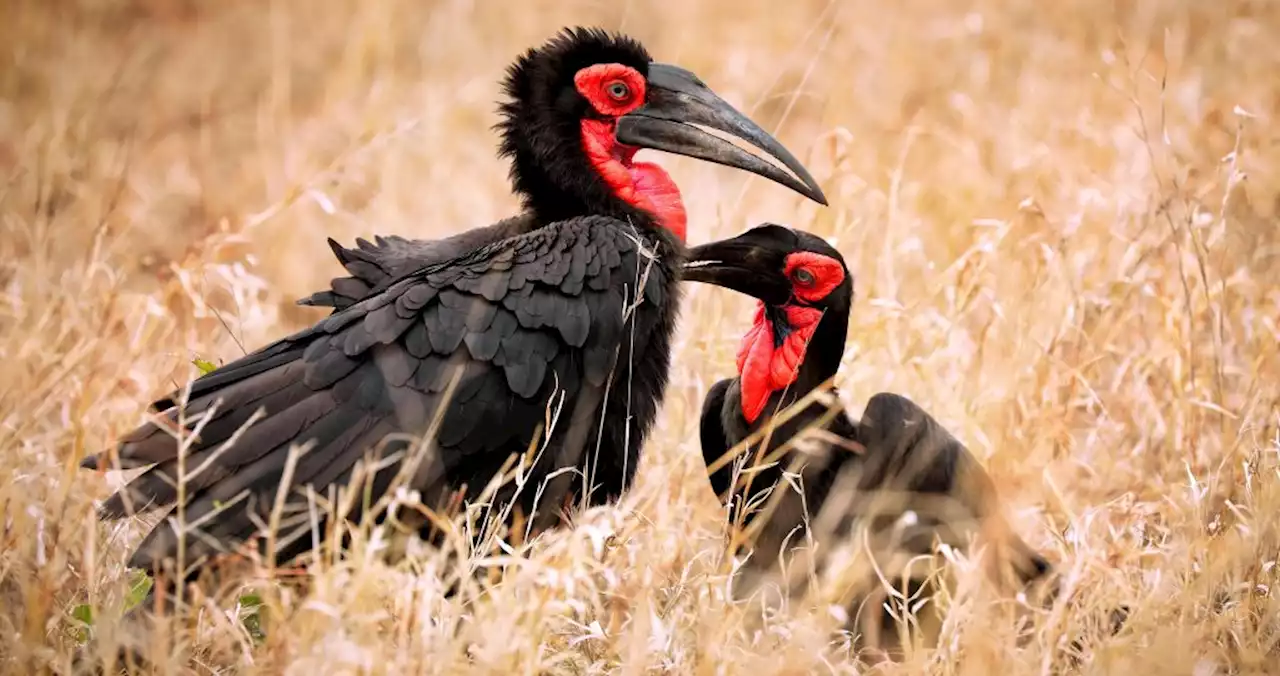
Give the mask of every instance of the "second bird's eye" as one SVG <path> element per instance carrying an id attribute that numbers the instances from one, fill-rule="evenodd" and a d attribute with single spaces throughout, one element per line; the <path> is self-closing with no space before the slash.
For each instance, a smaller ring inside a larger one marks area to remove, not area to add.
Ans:
<path id="1" fill-rule="evenodd" d="M 795 271 L 793 278 L 795 282 L 803 286 L 810 286 L 814 283 L 815 279 L 812 273 L 805 269 L 802 268 Z"/>
<path id="2" fill-rule="evenodd" d="M 627 84 L 621 81 L 615 81 L 607 84 L 606 91 L 611 98 L 618 101 L 624 101 L 630 97 L 630 90 Z"/>

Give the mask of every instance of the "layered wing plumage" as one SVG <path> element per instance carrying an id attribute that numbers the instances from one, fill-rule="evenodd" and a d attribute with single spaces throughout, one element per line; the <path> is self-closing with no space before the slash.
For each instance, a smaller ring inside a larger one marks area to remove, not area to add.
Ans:
<path id="1" fill-rule="evenodd" d="M 330 237 L 328 243 L 335 256 L 351 276 L 331 279 L 330 290 L 318 292 L 298 301 L 299 305 L 329 307 L 341 310 L 376 292 L 384 289 L 393 281 L 416 270 L 443 262 L 490 244 L 526 233 L 535 227 L 536 222 L 532 214 L 523 214 L 487 226 L 473 229 L 445 238 L 434 240 L 407 239 L 396 235 L 376 236 L 374 243 L 358 237 L 355 248 L 346 248 Z"/>
<path id="2" fill-rule="evenodd" d="M 655 244 L 621 221 L 595 216 L 568 220 L 417 270 L 316 324 L 193 381 L 182 417 L 198 434 L 185 453 L 184 521 L 203 522 L 201 538 L 187 538 L 186 556 L 189 561 L 252 536 L 267 515 L 283 480 L 291 444 L 313 444 L 292 469 L 288 489 L 310 485 L 322 496 L 331 484 L 345 484 L 368 448 L 390 433 L 423 434 L 443 406 L 433 452 L 412 483 L 429 503 L 463 484 L 479 491 L 511 454 L 524 452 L 548 416 L 548 400 L 556 399 L 566 421 L 551 431 L 548 454 L 533 471 L 545 475 L 562 466 L 583 466 L 582 445 L 593 440 L 614 360 L 643 351 L 661 320 L 670 279 L 667 266 L 651 265 Z M 123 467 L 154 465 L 105 502 L 101 514 L 109 519 L 178 500 L 179 443 L 167 429 L 178 426 L 179 392 L 154 403 L 165 414 L 127 435 L 114 453 Z M 129 565 L 151 569 L 177 552 L 177 533 L 163 522 L 147 536 Z M 395 472 L 387 471 L 374 480 L 375 494 L 386 486 Z M 222 448 L 260 408 L 260 418 Z M 85 460 L 86 468 L 108 464 L 105 455 Z"/>

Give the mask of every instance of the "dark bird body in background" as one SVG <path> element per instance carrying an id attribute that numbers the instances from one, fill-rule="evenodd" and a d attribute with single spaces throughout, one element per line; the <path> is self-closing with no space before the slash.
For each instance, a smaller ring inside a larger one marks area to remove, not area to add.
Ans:
<path id="1" fill-rule="evenodd" d="M 150 467 L 102 505 L 104 519 L 178 503 L 179 442 L 163 428 L 176 428 L 180 417 L 197 435 L 186 449 L 183 518 L 202 534 L 186 536 L 184 557 L 188 566 L 259 534 L 271 517 L 278 490 L 289 489 L 274 554 L 281 563 L 316 546 L 305 495 L 308 484 L 322 497 L 350 480 L 357 461 L 388 434 L 423 435 L 439 419 L 433 446 L 407 482 L 430 508 L 480 492 L 510 458 L 535 446 L 537 459 L 517 500 L 525 515 L 535 514 L 534 497 L 556 469 L 569 468 L 591 477 L 590 489 L 582 489 L 582 475 L 562 474 L 540 498 L 538 516 L 550 521 L 568 497 L 600 505 L 627 489 L 668 380 L 670 340 L 677 316 L 685 218 L 678 190 L 660 167 L 632 159 L 637 149 L 650 148 L 702 158 L 762 174 L 821 202 L 824 197 L 803 168 L 773 139 L 682 69 L 652 62 L 644 47 L 629 38 L 576 28 L 523 55 L 507 74 L 501 151 L 512 158 L 512 181 L 527 205 L 523 217 L 435 242 L 387 239 L 374 263 L 358 257 L 344 261 L 368 289 L 336 281 L 333 315 L 193 381 L 185 411 L 178 391 L 153 403 L 165 424 L 145 424 L 124 437 L 118 448 L 84 460 L 83 467 Z M 179 552 L 179 535 L 164 521 L 148 534 L 128 564 L 154 573 Z M 802 178 L 796 178 L 686 122 L 725 130 L 773 153 Z M 374 501 L 391 484 L 394 466 L 372 480 Z M 291 464 L 289 448 L 310 442 L 312 448 Z M 404 439 L 383 447 L 383 458 L 410 445 Z M 237 430 L 257 414 L 258 420 L 237 436 Z M 358 504 L 346 517 L 360 517 Z"/>
<path id="2" fill-rule="evenodd" d="M 745 504 L 769 511 L 766 518 L 749 509 L 743 513 L 743 530 L 759 529 L 743 583 L 746 590 L 775 569 L 780 549 L 805 546 L 805 537 L 796 530 L 811 522 L 814 541 L 846 534 L 851 524 L 862 521 L 877 538 L 876 551 L 894 549 L 928 555 L 935 539 L 963 548 L 975 527 L 998 535 L 996 544 L 1022 584 L 1048 573 L 1049 563 L 1007 528 L 1000 516 L 993 481 L 967 449 L 924 410 L 905 397 L 884 392 L 871 397 L 861 420 L 853 420 L 837 402 L 812 401 L 789 412 L 785 410 L 821 387 L 836 397 L 830 381 L 837 371 L 844 350 L 854 283 L 839 252 L 815 235 L 770 224 L 758 227 L 739 236 L 691 249 L 684 279 L 724 286 L 760 300 L 754 326 L 743 340 L 738 357 L 739 376 L 716 382 L 705 398 L 701 418 L 701 445 L 713 488 L 718 497 L 730 497 L 737 511 Z M 717 464 L 725 454 L 755 433 L 764 431 L 764 438 L 750 441 L 740 452 L 748 468 L 759 462 L 763 468 L 739 476 L 734 463 Z M 776 485 L 776 506 L 753 496 Z M 910 509 L 918 521 L 904 529 L 893 524 Z M 784 471 L 798 473 L 804 497 L 783 477 Z M 884 615 L 881 630 L 890 629 L 891 616 Z M 806 577 L 797 569 L 791 578 Z M 775 414 L 779 420 L 768 433 Z"/>

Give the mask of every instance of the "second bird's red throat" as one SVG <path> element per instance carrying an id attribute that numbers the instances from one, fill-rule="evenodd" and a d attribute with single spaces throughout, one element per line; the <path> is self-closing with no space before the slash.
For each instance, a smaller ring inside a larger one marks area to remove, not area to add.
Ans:
<path id="1" fill-rule="evenodd" d="M 764 410 L 772 393 L 783 390 L 796 380 L 808 345 L 822 317 L 822 311 L 816 308 L 797 305 L 785 305 L 768 312 L 762 300 L 758 305 L 753 326 L 743 339 L 737 357 L 743 417 L 749 423 L 754 423 Z M 771 314 L 780 322 L 785 321 L 788 326 L 775 326 Z"/>
<path id="2" fill-rule="evenodd" d="M 582 121 L 582 143 L 588 159 L 617 196 L 633 206 L 653 215 L 660 225 L 672 232 L 683 242 L 686 236 L 687 216 L 679 190 L 667 172 L 657 165 L 649 162 L 635 162 L 633 158 L 639 149 L 618 143 L 615 139 L 615 122 L 610 120 L 589 119 Z"/>

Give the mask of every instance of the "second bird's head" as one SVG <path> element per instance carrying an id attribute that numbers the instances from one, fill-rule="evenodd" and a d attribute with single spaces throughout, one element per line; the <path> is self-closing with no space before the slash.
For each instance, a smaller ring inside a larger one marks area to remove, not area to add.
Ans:
<path id="1" fill-rule="evenodd" d="M 853 295 L 853 280 L 840 253 L 826 241 L 812 233 L 767 223 L 737 236 L 691 248 L 683 275 L 684 280 L 706 283 L 737 291 L 759 300 L 754 324 L 744 337 L 737 357 L 744 419 L 753 424 L 758 419 L 771 395 L 793 385 L 806 361 L 815 364 L 815 377 L 824 378 L 834 374 L 842 354 Z M 820 325 L 827 329 L 817 334 Z"/>
<path id="2" fill-rule="evenodd" d="M 511 179 L 528 208 L 549 221 L 597 212 L 627 217 L 629 210 L 641 211 L 683 239 L 686 219 L 680 193 L 669 176 L 655 164 L 634 161 L 637 150 L 650 149 L 688 156 L 749 171 L 783 185 L 825 206 L 826 198 L 806 168 L 773 137 L 710 90 L 696 75 L 680 67 L 654 62 L 642 45 L 633 39 L 596 29 L 572 28 L 524 54 L 509 69 L 504 87 L 509 100 L 501 106 L 502 155 L 512 157 Z M 791 173 L 699 128 L 695 124 L 745 140 L 780 161 Z"/>

